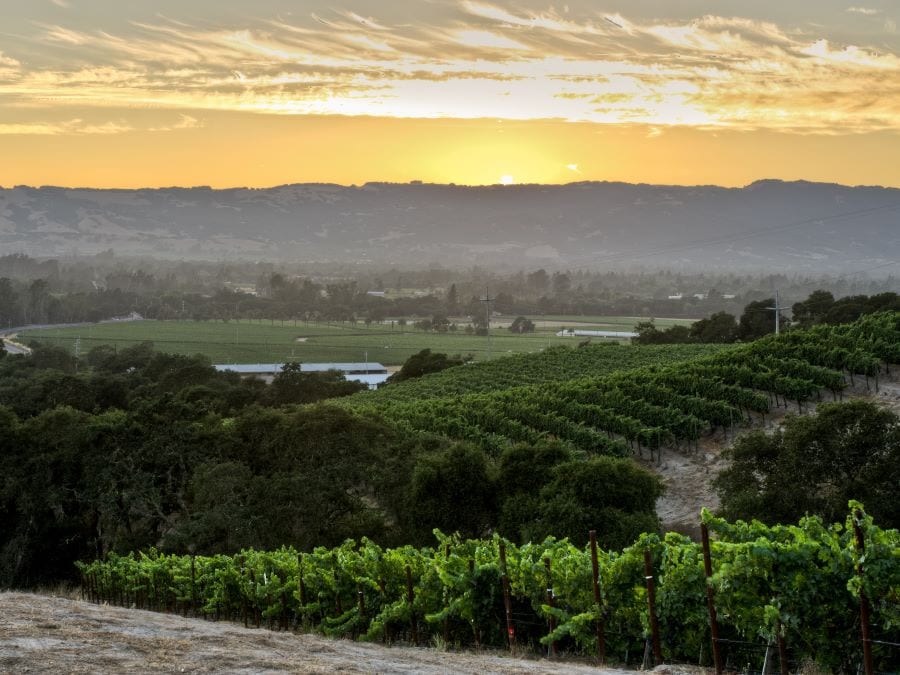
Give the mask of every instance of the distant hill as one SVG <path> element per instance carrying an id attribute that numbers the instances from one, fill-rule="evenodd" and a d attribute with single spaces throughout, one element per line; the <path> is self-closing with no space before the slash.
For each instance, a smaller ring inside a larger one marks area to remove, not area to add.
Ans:
<path id="1" fill-rule="evenodd" d="M 657 186 L 614 183 L 466 187 L 453 185 L 372 183 L 359 187 L 318 184 L 289 185 L 265 189 L 174 188 L 127 190 L 70 189 L 53 187 L 0 189 L 0 250 L 38 256 L 90 254 L 111 248 L 121 254 L 213 259 L 238 257 L 270 260 L 364 262 L 404 265 L 492 265 L 602 268 L 632 266 L 730 270 L 848 271 L 871 267 L 900 257 L 900 189 L 764 180 L 742 188 Z"/>

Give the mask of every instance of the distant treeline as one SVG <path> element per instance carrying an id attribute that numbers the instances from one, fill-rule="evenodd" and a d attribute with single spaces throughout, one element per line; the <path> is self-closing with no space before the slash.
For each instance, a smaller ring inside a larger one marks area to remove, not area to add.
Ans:
<path id="1" fill-rule="evenodd" d="M 775 297 L 749 303 L 745 308 L 739 318 L 727 312 L 717 312 L 688 326 L 677 325 L 660 331 L 652 321 L 638 323 L 635 329 L 638 335 L 632 340 L 637 344 L 732 343 L 740 341 L 752 341 L 764 335 L 775 332 Z M 806 328 L 819 324 L 836 325 L 853 322 L 862 316 L 879 312 L 900 310 L 900 296 L 892 292 L 886 292 L 871 296 L 857 295 L 837 299 L 828 291 L 816 290 L 805 300 L 792 304 L 792 321 L 779 311 L 780 326 L 785 330 L 793 328 Z"/>
<path id="2" fill-rule="evenodd" d="M 110 254 L 66 261 L 33 259 L 19 254 L 0 257 L 0 328 L 31 324 L 89 322 L 137 312 L 146 318 L 207 320 L 260 319 L 294 319 L 340 321 L 379 321 L 389 317 L 484 317 L 484 294 L 489 293 L 493 311 L 503 315 L 593 315 L 677 317 L 696 318 L 720 311 L 738 315 L 746 304 L 766 298 L 772 287 L 780 288 L 782 299 L 797 300 L 824 286 L 837 296 L 875 294 L 899 288 L 897 279 L 868 280 L 680 274 L 669 272 L 604 273 L 588 271 L 539 270 L 500 274 L 477 268 L 466 270 L 354 270 L 341 266 L 277 266 L 266 263 L 173 262 L 141 259 L 121 260 Z"/>

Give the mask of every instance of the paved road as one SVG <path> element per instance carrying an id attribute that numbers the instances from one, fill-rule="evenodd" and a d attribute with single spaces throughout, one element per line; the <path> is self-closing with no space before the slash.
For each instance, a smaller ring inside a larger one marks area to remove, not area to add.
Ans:
<path id="1" fill-rule="evenodd" d="M 10 354 L 26 354 L 30 353 L 30 349 L 22 345 L 17 344 L 5 338 L 0 338 L 0 342 L 2 342 L 2 345 L 6 352 Z"/>

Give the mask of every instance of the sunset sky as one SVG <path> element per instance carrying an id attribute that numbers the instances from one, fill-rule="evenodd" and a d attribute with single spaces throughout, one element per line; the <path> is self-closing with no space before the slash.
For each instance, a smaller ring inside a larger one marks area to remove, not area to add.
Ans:
<path id="1" fill-rule="evenodd" d="M 181 185 L 266 186 L 295 182 L 429 181 L 473 184 L 610 180 L 657 183 L 743 185 L 761 177 L 900 186 L 900 3 L 895 0 L 571 0 L 564 2 L 453 0 L 312 1 L 294 0 L 3 0 L 0 28 L 0 184 L 124 187 Z"/>

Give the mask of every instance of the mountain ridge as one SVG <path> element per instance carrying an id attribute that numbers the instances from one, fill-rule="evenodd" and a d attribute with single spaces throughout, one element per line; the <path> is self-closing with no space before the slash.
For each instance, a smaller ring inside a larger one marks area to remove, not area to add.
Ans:
<path id="1" fill-rule="evenodd" d="M 403 183 L 369 182 L 358 187 L 327 183 L 294 183 L 268 188 L 213 188 L 208 186 L 129 189 L 69 188 L 58 186 L 0 188 L 0 248 L 36 256 L 85 255 L 109 249 L 127 255 L 211 259 L 238 257 L 255 259 L 419 265 L 435 264 L 621 268 L 639 260 L 643 266 L 672 268 L 705 266 L 710 269 L 826 271 L 841 272 L 876 266 L 900 258 L 900 188 L 761 179 L 742 187 L 664 185 L 587 181 L 569 183 L 471 186 L 417 182 Z"/>

